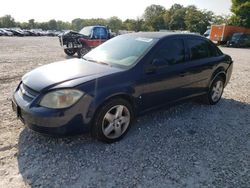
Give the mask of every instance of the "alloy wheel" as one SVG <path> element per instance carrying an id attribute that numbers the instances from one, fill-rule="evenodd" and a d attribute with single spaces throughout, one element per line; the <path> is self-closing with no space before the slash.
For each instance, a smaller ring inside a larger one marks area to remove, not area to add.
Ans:
<path id="1" fill-rule="evenodd" d="M 217 102 L 220 98 L 223 92 L 223 82 L 220 80 L 218 80 L 213 86 L 211 96 L 211 98 L 213 102 Z"/>
<path id="2" fill-rule="evenodd" d="M 117 105 L 108 110 L 103 119 L 102 124 L 102 129 L 103 133 L 106 137 L 110 139 L 114 139 L 118 138 L 124 134 L 122 133 L 125 133 L 130 123 L 131 116 L 129 111 L 127 107 L 123 105 Z"/>

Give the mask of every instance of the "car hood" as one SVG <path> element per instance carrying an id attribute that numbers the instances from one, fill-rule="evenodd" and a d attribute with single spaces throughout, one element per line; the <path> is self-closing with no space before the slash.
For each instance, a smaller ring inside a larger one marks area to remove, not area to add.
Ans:
<path id="1" fill-rule="evenodd" d="M 39 91 L 57 86 L 67 82 L 71 82 L 71 84 L 73 80 L 81 80 L 81 83 L 77 83 L 80 84 L 89 81 L 96 78 L 122 71 L 122 69 L 96 63 L 86 61 L 82 59 L 73 59 L 69 60 L 63 61 L 53 63 L 39 67 L 24 75 L 22 79 L 22 82 L 29 87 L 34 90 Z M 74 85 L 68 85 L 68 87 L 75 86 Z"/>
<path id="2" fill-rule="evenodd" d="M 62 37 L 61 36 L 64 38 L 78 38 L 79 37 L 84 38 L 88 38 L 88 36 L 86 36 L 78 32 L 74 31 L 67 31 L 65 32 L 58 37 Z"/>

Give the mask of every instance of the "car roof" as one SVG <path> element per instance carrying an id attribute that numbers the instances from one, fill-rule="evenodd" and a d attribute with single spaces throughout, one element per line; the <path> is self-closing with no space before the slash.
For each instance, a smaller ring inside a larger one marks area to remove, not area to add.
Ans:
<path id="1" fill-rule="evenodd" d="M 195 34 L 189 33 L 173 32 L 138 32 L 136 33 L 130 33 L 125 35 L 128 35 L 138 37 L 150 38 L 157 39 L 162 39 L 169 36 L 194 36 L 204 38 L 203 36 Z"/>

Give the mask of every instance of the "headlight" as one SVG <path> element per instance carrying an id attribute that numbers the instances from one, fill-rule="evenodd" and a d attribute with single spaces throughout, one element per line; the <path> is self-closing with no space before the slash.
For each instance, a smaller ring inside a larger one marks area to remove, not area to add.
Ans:
<path id="1" fill-rule="evenodd" d="M 40 102 L 40 105 L 44 107 L 57 109 L 61 108 L 65 108 L 70 106 L 76 103 L 80 98 L 83 94 L 81 91 L 73 89 L 60 89 L 62 90 L 58 90 L 50 92 L 45 95 Z"/>

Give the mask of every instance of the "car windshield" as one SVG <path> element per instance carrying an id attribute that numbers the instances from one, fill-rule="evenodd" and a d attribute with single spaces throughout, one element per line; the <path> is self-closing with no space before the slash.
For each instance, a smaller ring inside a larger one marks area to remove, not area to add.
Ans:
<path id="1" fill-rule="evenodd" d="M 236 33 L 238 34 L 233 34 L 232 38 L 232 42 L 233 41 L 239 40 L 242 35 L 241 33 Z"/>
<path id="2" fill-rule="evenodd" d="M 87 27 L 83 27 L 85 28 L 81 29 L 79 33 L 86 36 L 90 36 L 91 35 L 91 31 L 93 27 L 89 26 Z"/>
<path id="3" fill-rule="evenodd" d="M 83 58 L 89 61 L 95 62 L 98 63 L 108 64 L 112 66 L 117 66 L 121 68 L 128 68 L 134 65 L 157 41 L 159 39 L 146 38 L 128 35 L 120 35 L 104 43 L 91 51 L 84 56 Z"/>

